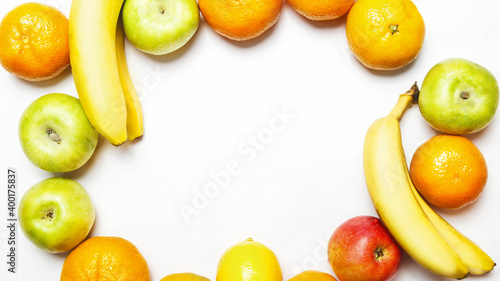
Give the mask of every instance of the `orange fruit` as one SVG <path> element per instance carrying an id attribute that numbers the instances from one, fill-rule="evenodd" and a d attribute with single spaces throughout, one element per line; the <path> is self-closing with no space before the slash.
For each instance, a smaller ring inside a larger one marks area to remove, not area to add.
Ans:
<path id="1" fill-rule="evenodd" d="M 90 280 L 109 281 L 115 280 L 128 281 L 149 281 L 150 278 L 148 266 L 144 258 L 135 246 L 127 240 L 119 237 L 107 237 L 100 236 L 90 238 L 86 240 L 78 246 L 68 255 L 63 264 L 60 281 Z"/>
<path id="2" fill-rule="evenodd" d="M 486 184 L 488 175 L 486 162 L 484 157 L 480 150 L 468 139 L 462 136 L 454 135 L 438 135 L 431 138 L 416 149 L 410 164 L 410 176 L 416 188 L 425 200 L 434 206 L 447 209 L 456 209 L 461 208 L 474 202 L 481 194 Z"/>
<path id="3" fill-rule="evenodd" d="M 166 276 L 159 281 L 209 281 L 211 280 L 202 276 L 191 273 L 174 273 L 176 274 L 171 274 Z"/>
<path id="4" fill-rule="evenodd" d="M 68 18 L 61 12 L 55 8 L 44 4 L 36 3 L 25 3 L 16 7 L 7 14 L 2 20 L 0 24 L 0 62 L 5 69 L 20 78 L 31 81 L 37 81 L 46 80 L 55 77 L 67 68 L 70 64 L 69 53 L 69 35 L 68 31 L 69 25 Z"/>
<path id="5" fill-rule="evenodd" d="M 346 21 L 346 34 L 349 47 L 356 58 L 364 65 L 369 68 L 377 70 L 392 70 L 404 67 L 416 59 L 423 45 L 425 34 L 425 27 L 423 19 L 417 8 L 411 0 L 358 0 L 353 5 L 348 13 Z"/>
<path id="6" fill-rule="evenodd" d="M 230 39 L 240 41 L 248 40 L 259 36 L 275 24 L 278 19 L 281 12 L 281 6 L 282 0 L 247 0 L 243 1 L 239 0 L 199 0 L 198 4 L 203 17 L 210 27 L 218 33 Z"/>
<path id="7" fill-rule="evenodd" d="M 297 275 L 296 275 L 287 281 L 336 281 L 338 280 L 331 275 L 330 274 L 314 270 L 307 270 L 303 272 Z"/>
<path id="8" fill-rule="evenodd" d="M 300 14 L 307 18 L 311 20 L 319 21 L 324 20 L 331 20 L 336 19 L 342 16 L 347 13 L 353 4 L 355 0 L 314 0 L 316 1 L 308 0 L 287 0 L 291 7 Z"/>

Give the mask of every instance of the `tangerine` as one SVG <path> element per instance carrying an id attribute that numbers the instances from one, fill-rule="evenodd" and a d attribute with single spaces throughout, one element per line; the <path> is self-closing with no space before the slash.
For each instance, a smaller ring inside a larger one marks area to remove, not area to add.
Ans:
<path id="1" fill-rule="evenodd" d="M 296 275 L 287 281 L 336 281 L 338 280 L 331 275 L 327 273 L 314 270 L 306 270 L 301 273 Z"/>
<path id="2" fill-rule="evenodd" d="M 129 241 L 123 238 L 117 237 L 111 237 L 97 236 L 86 240 L 78 246 L 68 255 L 63 264 L 60 280 L 63 281 L 88 280 L 113 281 L 111 280 L 132 281 L 150 281 L 149 269 L 146 261 L 137 248 Z"/>
<path id="3" fill-rule="evenodd" d="M 350 48 L 355 57 L 364 65 L 369 68 L 377 70 L 392 70 L 404 67 L 416 59 L 423 45 L 425 34 L 425 27 L 423 19 L 417 8 L 413 2 L 409 0 L 358 0 L 353 5 L 348 13 L 346 21 L 346 31 L 347 41 Z"/>
<path id="4" fill-rule="evenodd" d="M 2 20 L 0 24 L 0 62 L 6 70 L 20 78 L 30 81 L 40 81 L 49 79 L 58 75 L 70 65 L 69 50 L 69 22 L 67 17 L 59 10 L 51 6 L 38 3 L 25 3 L 16 7 L 8 13 Z"/>
<path id="5" fill-rule="evenodd" d="M 454 135 L 438 135 L 431 138 L 417 148 L 412 158 L 410 165 L 410 175 L 415 187 L 425 200 L 434 206 L 446 209 L 456 209 L 464 207 L 476 201 L 482 192 L 487 181 L 488 173 L 485 158 L 477 146 L 468 139 L 462 136 Z"/>
<path id="6" fill-rule="evenodd" d="M 247 0 L 243 1 L 239 0 L 198 0 L 200 10 L 205 20 L 211 28 L 221 35 L 233 40 L 240 41 L 248 40 L 257 37 L 263 33 L 276 23 L 281 12 L 281 6 L 282 0 Z"/>
<path id="7" fill-rule="evenodd" d="M 176 274 L 171 274 L 166 276 L 159 281 L 210 281 L 209 279 L 199 275 L 191 273 L 174 273 Z"/>
<path id="8" fill-rule="evenodd" d="M 314 1 L 308 0 L 287 0 L 290 6 L 297 12 L 308 19 L 317 21 L 337 19 L 347 13 L 353 4 L 355 0 L 318 0 Z"/>

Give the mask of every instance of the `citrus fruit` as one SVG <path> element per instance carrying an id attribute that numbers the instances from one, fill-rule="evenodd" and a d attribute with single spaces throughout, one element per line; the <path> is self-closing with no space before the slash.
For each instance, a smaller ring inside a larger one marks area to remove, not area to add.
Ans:
<path id="1" fill-rule="evenodd" d="M 216 281 L 282 281 L 282 276 L 281 269 L 276 256 L 268 247 L 250 238 L 229 248 L 221 257 L 218 264 L 216 276 Z"/>
<path id="2" fill-rule="evenodd" d="M 297 275 L 296 275 L 287 281 L 336 281 L 338 280 L 331 275 L 330 274 L 314 270 L 307 270 L 303 272 Z"/>
<path id="3" fill-rule="evenodd" d="M 336 19 L 346 14 L 354 2 L 354 0 L 318 0 L 314 1 L 308 0 L 287 0 L 291 7 L 300 14 L 307 18 L 311 20 L 319 21 L 324 20 L 331 20 Z"/>
<path id="4" fill-rule="evenodd" d="M 78 246 L 68 255 L 63 264 L 60 281 L 91 280 L 98 280 L 102 281 L 106 280 L 135 281 L 149 281 L 150 279 L 148 266 L 144 258 L 135 246 L 126 239 L 118 237 L 109 237 L 100 236 L 90 238 L 86 240 Z"/>
<path id="5" fill-rule="evenodd" d="M 356 58 L 364 65 L 369 68 L 377 70 L 394 70 L 405 66 L 415 60 L 421 49 L 424 41 L 425 33 L 425 27 L 423 19 L 417 8 L 411 0 L 358 0 L 353 5 L 348 13 L 346 21 L 346 34 L 349 47 Z"/>
<path id="6" fill-rule="evenodd" d="M 486 184 L 488 175 L 486 162 L 484 157 L 480 150 L 468 139 L 462 136 L 454 135 L 438 135 L 431 138 L 416 149 L 412 158 L 410 165 L 410 176 L 416 188 L 425 200 L 434 206 L 447 209 L 457 209 L 473 203 L 481 194 Z"/>
<path id="7" fill-rule="evenodd" d="M 44 4 L 36 3 L 25 3 L 16 7 L 4 16 L 0 25 L 0 62 L 5 69 L 20 78 L 31 81 L 40 81 L 49 79 L 55 77 L 68 67 L 70 63 L 69 54 L 69 35 L 68 31 L 69 25 L 68 18 L 61 12 L 55 8 Z"/>
<path id="8" fill-rule="evenodd" d="M 159 281 L 209 281 L 211 280 L 202 276 L 191 273 L 174 273 L 176 274 L 171 274 L 166 276 Z"/>
<path id="9" fill-rule="evenodd" d="M 199 0 L 198 4 L 203 17 L 210 27 L 218 33 L 232 40 L 241 41 L 248 40 L 257 37 L 263 33 L 276 23 L 281 12 L 281 0 L 247 0 L 243 1 L 237 0 Z"/>

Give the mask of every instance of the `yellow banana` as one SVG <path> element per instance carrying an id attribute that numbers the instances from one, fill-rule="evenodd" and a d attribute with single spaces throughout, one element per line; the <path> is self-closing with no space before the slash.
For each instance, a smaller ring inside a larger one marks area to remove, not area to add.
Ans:
<path id="1" fill-rule="evenodd" d="M 143 119 L 142 110 L 138 96 L 130 76 L 127 65 L 124 46 L 125 43 L 123 25 L 121 18 L 119 16 L 116 32 L 116 45 L 119 77 L 122 87 L 126 105 L 127 113 L 127 135 L 129 140 L 137 139 L 143 135 Z"/>
<path id="2" fill-rule="evenodd" d="M 418 88 L 415 84 L 407 93 L 400 95 L 397 103 L 388 116 L 376 120 L 369 128 L 366 134 L 364 145 L 363 160 L 365 178 L 368 189 L 375 208 L 385 226 L 401 247 L 419 264 L 430 271 L 438 275 L 458 279 L 468 277 L 469 270 L 460 257 L 437 230 L 424 212 L 413 192 L 406 173 L 408 169 L 402 144 L 399 121 L 404 113 L 412 104 L 414 96 L 418 95 Z"/>
<path id="3" fill-rule="evenodd" d="M 69 14 L 70 58 L 76 88 L 83 107 L 94 128 L 114 145 L 118 146 L 127 140 L 127 110 L 118 70 L 116 43 L 115 44 L 118 17 L 124 0 L 73 0 Z"/>
<path id="4" fill-rule="evenodd" d="M 409 173 L 406 174 L 410 182 L 412 190 L 420 205 L 433 224 L 445 239 L 454 249 L 468 268 L 471 274 L 476 274 L 476 275 L 488 273 L 492 270 L 496 264 L 484 251 L 471 240 L 456 229 L 438 214 L 425 202 L 412 183 Z"/>

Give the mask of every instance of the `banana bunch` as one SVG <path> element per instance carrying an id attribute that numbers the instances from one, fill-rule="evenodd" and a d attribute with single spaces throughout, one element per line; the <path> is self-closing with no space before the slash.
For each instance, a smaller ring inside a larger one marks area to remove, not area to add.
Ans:
<path id="1" fill-rule="evenodd" d="M 494 261 L 479 247 L 447 222 L 424 201 L 414 186 L 410 177 L 402 143 L 399 122 L 405 112 L 413 103 L 417 99 L 419 91 L 415 83 L 408 92 L 399 96 L 397 103 L 388 116 L 379 119 L 372 123 L 366 134 L 363 153 L 363 161 L 366 184 L 375 208 L 380 218 L 388 230 L 401 247 L 419 264 L 430 271 L 441 276 L 459 279 L 465 278 L 470 274 L 483 274 L 492 270 L 495 265 Z"/>
<path id="2" fill-rule="evenodd" d="M 125 0 L 73 0 L 69 17 L 70 58 L 75 85 L 83 107 L 89 120 L 96 130 L 114 145 L 119 146 L 127 140 L 131 140 L 141 137 L 143 133 L 143 122 L 142 111 L 138 97 L 130 77 L 125 58 L 124 43 L 124 33 L 120 15 L 122 5 Z"/>

